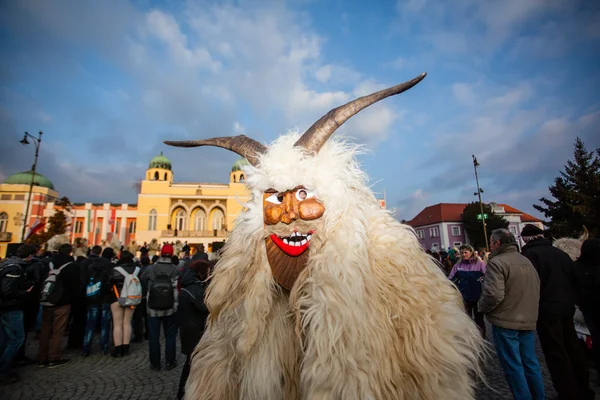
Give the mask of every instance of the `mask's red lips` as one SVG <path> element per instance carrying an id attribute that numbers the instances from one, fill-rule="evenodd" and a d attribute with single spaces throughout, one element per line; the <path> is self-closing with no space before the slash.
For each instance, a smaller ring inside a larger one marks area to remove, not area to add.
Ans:
<path id="1" fill-rule="evenodd" d="M 293 232 L 290 236 L 284 237 L 280 237 L 274 234 L 270 235 L 273 242 L 285 253 L 290 256 L 298 256 L 305 252 L 308 248 L 314 231 L 308 231 L 310 233 L 304 234 L 297 232 Z"/>

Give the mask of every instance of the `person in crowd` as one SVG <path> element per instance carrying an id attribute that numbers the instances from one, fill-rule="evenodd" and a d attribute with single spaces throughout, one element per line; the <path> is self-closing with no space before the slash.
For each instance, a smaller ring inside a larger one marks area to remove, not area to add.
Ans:
<path id="1" fill-rule="evenodd" d="M 552 246 L 552 242 L 544 237 L 544 231 L 532 224 L 526 224 L 520 235 L 526 244 L 522 249 L 522 255 L 529 259 L 538 273 L 540 280 L 539 316 L 537 323 L 537 330 L 540 342 L 553 383 L 560 399 L 594 399 L 594 394 L 589 385 L 589 373 L 586 362 L 584 350 L 579 343 L 574 325 L 573 317 L 575 309 L 574 277 L 574 269 L 573 262 L 569 255 L 556 247 Z"/>
<path id="2" fill-rule="evenodd" d="M 146 298 L 143 294 L 141 302 L 135 309 L 133 317 L 133 337 L 132 342 L 137 343 L 143 342 L 144 339 L 148 341 L 149 330 L 148 325 L 146 305 Z M 140 276 L 144 276 L 143 275 L 150 264 L 150 260 L 147 254 L 141 258 L 140 263 Z"/>
<path id="3" fill-rule="evenodd" d="M 152 256 L 151 260 L 151 264 L 155 264 L 158 260 L 160 257 L 159 255 L 156 255 Z"/>
<path id="4" fill-rule="evenodd" d="M 209 312 L 204 302 L 205 291 L 212 264 L 206 260 L 199 259 L 189 264 L 185 275 L 182 277 L 181 282 L 182 287 L 179 300 L 179 307 L 177 312 L 180 329 L 181 351 L 186 357 L 186 361 L 183 367 L 179 384 L 178 399 L 183 399 L 185 390 L 185 386 L 190 370 L 191 355 L 203 334 Z"/>
<path id="5" fill-rule="evenodd" d="M 484 338 L 486 337 L 486 330 L 483 313 L 478 311 L 477 304 L 480 298 L 482 291 L 482 284 L 486 270 L 486 265 L 475 255 L 475 251 L 471 245 L 465 244 L 460 246 L 461 259 L 458 263 L 454 265 L 448 276 L 457 286 L 463 297 L 466 311 L 469 316 L 474 319 L 480 330 Z"/>
<path id="6" fill-rule="evenodd" d="M 149 352 L 151 368 L 160 371 L 161 363 L 160 330 L 162 324 L 165 335 L 165 355 L 166 363 L 165 368 L 169 370 L 176 367 L 176 339 L 178 327 L 177 315 L 178 303 L 178 292 L 177 287 L 180 274 L 176 266 L 172 264 L 173 246 L 169 244 L 162 245 L 160 258 L 146 269 L 142 277 L 142 286 L 146 294 L 149 334 Z"/>
<path id="7" fill-rule="evenodd" d="M 140 269 L 134 262 L 134 254 L 124 249 L 120 254 L 119 263 L 112 270 L 110 277 L 110 285 L 113 289 L 112 296 L 111 308 L 113 323 L 113 334 L 114 350 L 111 355 L 114 357 L 120 357 L 127 356 L 129 352 L 132 333 L 132 320 L 136 305 L 127 306 L 120 304 L 119 297 L 123 290 L 127 275 L 130 274 L 140 281 Z"/>
<path id="8" fill-rule="evenodd" d="M 114 250 L 109 247 L 102 250 L 101 246 L 96 245 L 92 247 L 90 255 L 82 265 L 84 274 L 82 278 L 86 288 L 86 299 L 87 311 L 85 331 L 83 347 L 83 355 L 87 357 L 91 354 L 91 350 L 94 334 L 98 320 L 100 319 L 101 335 L 100 343 L 102 352 L 105 356 L 109 352 L 111 319 L 112 318 L 110 306 L 114 297 L 112 287 L 109 282 L 109 278 L 112 271 L 113 265 L 111 261 L 114 256 Z"/>
<path id="9" fill-rule="evenodd" d="M 519 254 L 515 238 L 509 230 L 497 229 L 492 232 L 490 239 L 491 252 L 484 281 L 482 295 L 478 303 L 478 310 L 485 314 L 492 327 L 492 335 L 499 361 L 510 389 L 515 399 L 544 399 L 544 385 L 541 369 L 535 351 L 535 329 L 538 316 L 538 304 L 540 289 L 540 280 L 531 262 L 526 258 Z"/>
<path id="10" fill-rule="evenodd" d="M 27 280 L 33 284 L 32 290 L 25 296 L 23 314 L 24 312 L 24 330 L 25 334 L 23 344 L 20 348 L 13 362 L 14 366 L 21 366 L 35 363 L 36 362 L 25 355 L 27 337 L 27 333 L 32 330 L 36 329 L 37 320 L 40 308 L 40 293 L 43 282 L 47 274 L 49 269 L 46 264 L 41 261 L 37 256 L 39 252 L 39 246 L 31 244 L 20 246 L 24 247 L 18 251 L 17 256 L 23 258 L 23 256 L 26 263 L 25 270 Z"/>
<path id="11" fill-rule="evenodd" d="M 40 366 L 58 367 L 69 362 L 71 360 L 62 358 L 62 339 L 67 327 L 72 302 L 76 297 L 80 287 L 80 276 L 79 269 L 72 256 L 72 245 L 63 243 L 59 248 L 57 254 L 52 258 L 49 274 L 53 274 L 53 270 L 57 271 L 55 285 L 49 285 L 48 277 L 44 283 L 44 288 L 42 292 L 42 298 L 46 289 L 50 287 L 54 287 L 46 302 L 42 301 L 43 308 L 42 315 L 42 322 L 38 353 L 38 362 Z"/>
<path id="12" fill-rule="evenodd" d="M 10 257 L 0 262 L 0 381 L 0 385 L 5 385 L 16 382 L 21 378 L 11 369 L 13 360 L 25 341 L 24 316 L 23 310 L 25 306 L 26 297 L 33 289 L 33 283 L 28 281 L 25 271 L 27 264 L 32 258 L 36 250 L 35 246 L 26 244 L 19 247 L 16 257 Z"/>
<path id="13" fill-rule="evenodd" d="M 87 258 L 79 255 L 75 261 L 76 266 L 79 268 L 80 282 L 79 289 L 74 296 L 71 306 L 70 318 L 71 322 L 69 332 L 69 338 L 67 347 L 71 349 L 82 349 L 83 347 L 86 322 L 87 318 L 86 297 L 86 288 L 84 283 L 85 271 L 89 266 L 89 262 Z"/>
<path id="14" fill-rule="evenodd" d="M 578 299 L 577 303 L 583 316 L 592 338 L 592 349 L 596 371 L 600 371 L 600 239 L 596 238 L 589 238 L 583 242 L 581 249 L 581 255 L 575 263 L 574 269 L 575 275 L 575 287 Z"/>

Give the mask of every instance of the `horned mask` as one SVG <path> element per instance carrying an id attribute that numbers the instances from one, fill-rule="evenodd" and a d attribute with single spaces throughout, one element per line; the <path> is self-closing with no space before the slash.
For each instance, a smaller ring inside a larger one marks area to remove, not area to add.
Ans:
<path id="1" fill-rule="evenodd" d="M 265 244 L 268 261 L 274 278 L 281 286 L 289 290 L 292 288 L 302 270 L 307 266 L 312 237 L 322 228 L 326 205 L 308 182 L 297 182 L 298 184 L 291 187 L 285 186 L 262 188 L 263 224 L 266 233 Z M 316 122 L 294 143 L 294 148 L 301 149 L 305 154 L 308 161 L 318 153 L 333 133 L 346 121 L 365 108 L 385 98 L 402 93 L 413 87 L 426 77 L 426 72 L 413 79 L 393 87 L 354 100 L 330 111 Z M 165 141 L 164 144 L 179 147 L 215 146 L 230 150 L 246 158 L 253 167 L 259 167 L 261 157 L 269 150 L 266 146 L 244 135 L 232 137 L 220 137 L 189 141 Z"/>

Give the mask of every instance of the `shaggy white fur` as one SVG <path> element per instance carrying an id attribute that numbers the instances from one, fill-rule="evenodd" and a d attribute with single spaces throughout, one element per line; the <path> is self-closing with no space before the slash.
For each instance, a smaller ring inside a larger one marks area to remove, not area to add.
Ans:
<path id="1" fill-rule="evenodd" d="M 461 295 L 431 259 L 423 252 L 412 229 L 400 223 L 380 207 L 355 159 L 359 147 L 331 138 L 315 156 L 293 146 L 300 136 L 292 132 L 276 140 L 259 159 L 258 167 L 245 166 L 246 181 L 254 196 L 239 217 L 217 265 L 205 300 L 211 313 L 206 332 L 195 350 L 185 399 L 261 399 L 474 399 L 474 381 L 480 373 L 479 364 L 484 345 L 478 329 L 464 311 Z M 289 230 L 302 224 L 317 227 L 309 249 L 309 261 L 289 294 L 275 283 L 267 259 L 264 240 L 270 232 Z M 301 185 L 311 189 L 327 209 L 321 220 L 264 228 L 261 194 L 267 189 L 285 191 Z"/>
<path id="2" fill-rule="evenodd" d="M 584 226 L 584 231 L 579 238 L 561 238 L 553 240 L 553 246 L 558 248 L 563 251 L 567 253 L 574 262 L 579 258 L 581 251 L 581 247 L 584 241 L 588 239 L 589 235 L 587 230 Z"/>

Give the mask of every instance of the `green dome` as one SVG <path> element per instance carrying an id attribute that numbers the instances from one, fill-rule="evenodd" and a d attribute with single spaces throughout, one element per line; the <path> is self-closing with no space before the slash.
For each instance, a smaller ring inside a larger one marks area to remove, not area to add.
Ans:
<path id="1" fill-rule="evenodd" d="M 32 171 L 26 171 L 11 175 L 5 179 L 4 184 L 17 184 L 30 185 L 32 180 Z M 36 172 L 33 180 L 35 186 L 45 187 L 54 190 L 54 186 L 52 182 L 48 179 L 42 175 Z"/>
<path id="2" fill-rule="evenodd" d="M 163 155 L 162 150 L 160 154 L 160 155 L 156 156 L 150 161 L 149 168 L 159 168 L 164 169 L 171 170 L 171 162 L 168 158 Z"/>
<path id="3" fill-rule="evenodd" d="M 243 166 L 249 165 L 249 163 L 246 158 L 243 158 L 243 157 L 237 160 L 236 160 L 232 167 L 232 172 L 238 171 L 241 170 Z"/>

